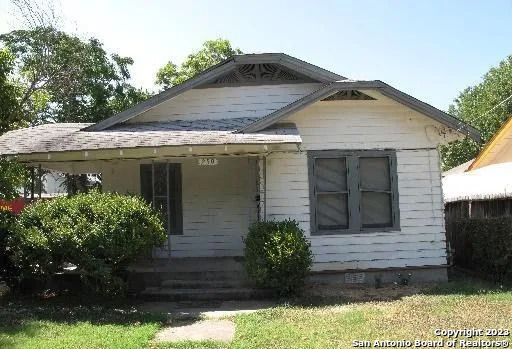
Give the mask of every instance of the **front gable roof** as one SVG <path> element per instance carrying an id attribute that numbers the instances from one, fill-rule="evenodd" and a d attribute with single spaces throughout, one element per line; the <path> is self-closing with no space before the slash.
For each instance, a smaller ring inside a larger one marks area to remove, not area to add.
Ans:
<path id="1" fill-rule="evenodd" d="M 250 81 L 258 81 L 265 82 L 278 80 L 329 83 L 346 78 L 314 65 L 282 53 L 265 53 L 263 54 L 255 54 L 235 55 L 189 79 L 181 84 L 172 87 L 124 111 L 90 126 L 84 131 L 100 131 L 117 124 L 125 122 L 142 113 L 190 89 L 216 84 L 235 83 L 242 83 Z"/>
<path id="2" fill-rule="evenodd" d="M 440 110 L 407 94 L 392 87 L 379 80 L 367 81 L 345 80 L 332 82 L 305 96 L 239 130 L 238 132 L 255 132 L 261 130 L 293 113 L 294 113 L 310 105 L 315 102 L 328 98 L 342 91 L 357 91 L 360 96 L 362 90 L 376 90 L 383 95 L 392 99 L 437 121 L 468 136 L 477 141 L 480 141 L 481 137 L 478 130 L 451 115 Z"/>
<path id="3" fill-rule="evenodd" d="M 510 154 L 509 150 L 512 146 L 512 115 L 509 118 L 494 135 L 488 143 L 484 147 L 477 156 L 468 168 L 467 171 L 473 170 L 492 164 L 496 162 L 496 156 L 500 154 Z M 506 161 L 511 161 L 510 155 L 504 155 Z"/>

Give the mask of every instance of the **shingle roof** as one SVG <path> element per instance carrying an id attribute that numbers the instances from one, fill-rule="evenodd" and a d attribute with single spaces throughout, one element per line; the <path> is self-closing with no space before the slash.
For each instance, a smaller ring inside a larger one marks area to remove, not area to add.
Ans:
<path id="1" fill-rule="evenodd" d="M 196 145 L 241 144 L 272 144 L 301 143 L 302 140 L 294 124 L 289 124 L 274 128 L 270 128 L 254 133 L 240 134 L 234 132 L 254 121 L 254 118 L 238 118 L 234 119 L 155 122 L 121 124 L 102 131 L 84 131 L 83 129 L 91 125 L 86 123 L 62 123 L 50 124 L 10 131 L 0 137 L 0 155 L 9 155 L 54 152 L 86 150 L 111 149 L 145 147 Z"/>

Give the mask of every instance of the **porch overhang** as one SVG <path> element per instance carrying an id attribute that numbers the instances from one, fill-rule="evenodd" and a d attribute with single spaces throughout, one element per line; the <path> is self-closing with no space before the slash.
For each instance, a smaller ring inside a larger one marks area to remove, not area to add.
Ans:
<path id="1" fill-rule="evenodd" d="M 216 124 L 203 125 L 197 121 L 192 126 L 179 122 L 163 122 L 120 125 L 118 128 L 101 131 L 84 131 L 89 124 L 50 124 L 8 132 L 0 137 L 0 156 L 16 157 L 22 162 L 39 165 L 45 168 L 58 169 L 60 163 L 97 162 L 115 160 L 146 159 L 158 159 L 178 157 L 209 156 L 245 156 L 258 155 L 278 151 L 297 151 L 302 140 L 294 124 L 284 124 L 258 132 L 242 134 L 234 133 L 232 128 L 225 129 L 225 125 L 221 122 Z M 229 126 L 232 127 L 232 119 Z"/>
<path id="2" fill-rule="evenodd" d="M 205 145 L 168 146 L 152 147 L 126 148 L 91 150 L 53 152 L 22 154 L 9 155 L 17 158 L 21 162 L 35 166 L 41 165 L 42 168 L 56 170 L 69 173 L 86 173 L 93 172 L 103 164 L 114 161 L 139 160 L 156 161 L 175 158 L 206 157 L 237 157 L 264 156 L 267 154 L 275 152 L 295 152 L 300 151 L 300 143 L 284 143 L 274 144 L 271 143 L 267 144 L 239 144 Z"/>

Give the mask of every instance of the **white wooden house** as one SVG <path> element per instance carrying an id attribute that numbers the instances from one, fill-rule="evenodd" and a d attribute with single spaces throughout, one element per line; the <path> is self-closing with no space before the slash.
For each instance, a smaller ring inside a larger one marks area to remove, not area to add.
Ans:
<path id="1" fill-rule="evenodd" d="M 351 80 L 285 54 L 250 54 L 235 56 L 119 114 L 95 124 L 52 124 L 12 131 L 0 137 L 0 155 L 16 156 L 32 165 L 70 173 L 102 173 L 104 191 L 140 194 L 165 214 L 169 235 L 168 242 L 155 257 L 208 257 L 243 256 L 243 237 L 251 223 L 259 219 L 294 219 L 299 222 L 311 244 L 314 255 L 313 271 L 322 272 L 364 270 L 371 272 L 405 268 L 428 271 L 427 278 L 445 279 L 446 249 L 438 145 L 466 136 L 479 139 L 479 132 L 457 119 L 378 80 L 364 81 Z"/>

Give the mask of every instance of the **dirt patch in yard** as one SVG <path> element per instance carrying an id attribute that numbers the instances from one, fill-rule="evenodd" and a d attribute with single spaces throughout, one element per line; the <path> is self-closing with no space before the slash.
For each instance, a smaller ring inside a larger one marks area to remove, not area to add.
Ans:
<path id="1" fill-rule="evenodd" d="M 424 283 L 404 286 L 400 285 L 385 285 L 379 288 L 369 285 L 325 285 L 321 284 L 309 285 L 305 288 L 301 298 L 305 300 L 311 299 L 328 302 L 330 300 L 342 301 L 348 303 L 355 303 L 373 301 L 388 301 L 400 299 L 400 298 L 417 294 L 424 293 L 436 285 L 433 283 Z"/>

